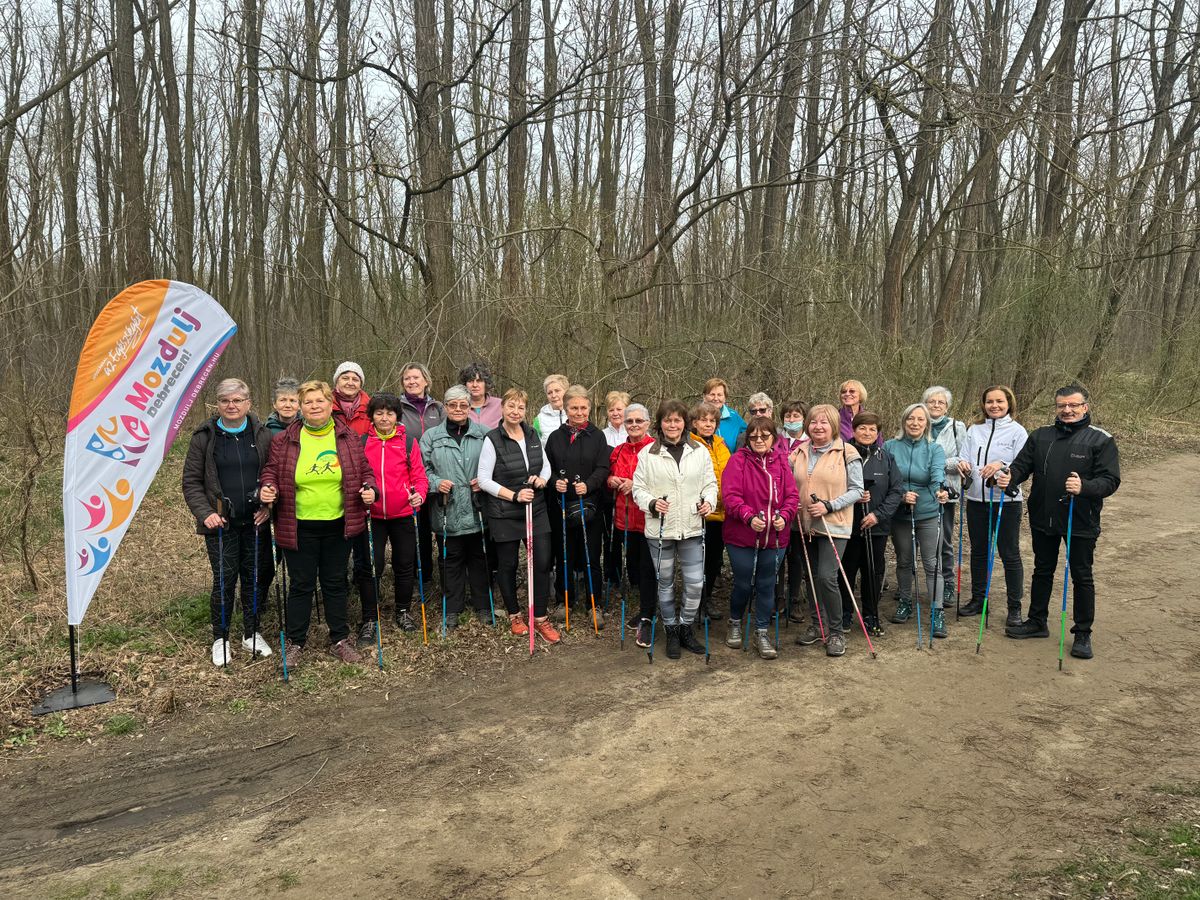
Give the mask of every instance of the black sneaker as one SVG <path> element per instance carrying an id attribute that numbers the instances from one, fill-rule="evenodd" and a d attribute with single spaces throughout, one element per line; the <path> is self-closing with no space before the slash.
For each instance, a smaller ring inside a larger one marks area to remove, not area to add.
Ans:
<path id="1" fill-rule="evenodd" d="M 376 644 L 376 630 L 377 624 L 375 620 L 367 620 L 362 623 L 358 631 L 356 642 L 357 649 L 361 650 L 372 647 Z"/>
<path id="2" fill-rule="evenodd" d="M 1047 638 L 1049 634 L 1046 624 L 1031 619 L 1023 622 L 1017 626 L 1005 628 L 1005 635 L 1010 638 L 1015 639 L 1038 638 Z"/>
<path id="3" fill-rule="evenodd" d="M 410 633 L 419 630 L 419 624 L 414 618 L 409 610 L 405 609 L 396 616 L 396 624 L 402 631 Z"/>
<path id="4" fill-rule="evenodd" d="M 639 647 L 648 649 L 651 645 L 651 621 L 648 619 L 641 619 L 637 627 L 637 632 L 635 640 L 635 644 Z"/>
<path id="5" fill-rule="evenodd" d="M 1093 653 L 1091 645 L 1090 634 L 1076 634 L 1070 652 L 1070 656 L 1081 659 L 1093 659 Z"/>
<path id="6" fill-rule="evenodd" d="M 959 617 L 967 617 L 979 615 L 981 614 L 983 606 L 982 600 L 976 600 L 972 599 L 967 603 L 959 606 L 958 613 Z"/>
<path id="7" fill-rule="evenodd" d="M 1022 613 L 1020 604 L 1013 606 L 1009 606 L 1005 624 L 1006 628 L 1019 626 L 1022 622 Z"/>
<path id="8" fill-rule="evenodd" d="M 669 659 L 679 659 L 681 655 L 680 625 L 667 625 L 666 630 L 667 641 L 666 654 Z"/>

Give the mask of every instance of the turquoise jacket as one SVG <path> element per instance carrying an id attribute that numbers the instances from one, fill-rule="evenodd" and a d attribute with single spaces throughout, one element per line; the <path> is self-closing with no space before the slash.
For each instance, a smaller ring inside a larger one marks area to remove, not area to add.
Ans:
<path id="1" fill-rule="evenodd" d="M 738 412 L 727 405 L 721 407 L 717 431 L 732 453 L 737 446 L 738 438 L 747 428 L 747 423 Z"/>
<path id="2" fill-rule="evenodd" d="M 885 444 L 885 449 L 891 454 L 897 465 L 901 478 L 901 485 L 904 492 L 915 491 L 918 497 L 914 517 L 916 521 L 923 521 L 937 516 L 939 505 L 935 496 L 942 483 L 946 480 L 945 465 L 945 452 L 939 444 L 924 439 L 915 441 L 906 436 L 889 440 Z M 895 518 L 908 518 L 910 508 L 902 502 Z"/>
<path id="3" fill-rule="evenodd" d="M 449 435 L 446 422 L 430 428 L 420 438 L 420 448 L 428 479 L 429 491 L 427 502 L 430 508 L 430 523 L 433 530 L 440 533 L 444 530 L 449 537 L 479 532 L 480 527 L 470 483 L 477 475 L 480 456 L 488 429 L 476 422 L 469 420 L 469 426 L 460 443 Z M 442 496 L 437 488 L 442 480 L 450 480 L 454 485 L 443 506 Z"/>

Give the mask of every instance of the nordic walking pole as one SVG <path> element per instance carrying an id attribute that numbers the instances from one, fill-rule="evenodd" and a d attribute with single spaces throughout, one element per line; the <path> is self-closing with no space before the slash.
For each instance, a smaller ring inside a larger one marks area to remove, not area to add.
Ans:
<path id="1" fill-rule="evenodd" d="M 286 622 L 284 610 L 284 600 L 286 596 L 286 561 L 278 557 L 274 532 L 273 528 L 269 532 L 271 544 L 272 561 L 280 560 L 276 564 L 281 574 L 282 582 L 282 591 L 279 581 L 275 582 L 275 589 L 280 628 L 279 637 L 283 676 L 285 683 L 289 680 L 287 665 L 285 632 L 286 628 Z"/>
<path id="2" fill-rule="evenodd" d="M 447 495 L 441 494 L 440 504 L 442 508 L 443 522 L 441 549 L 441 571 L 440 576 L 442 591 L 442 625 L 441 636 L 444 641 L 447 636 L 447 604 L 446 581 L 447 539 L 447 531 L 448 517 L 446 513 Z"/>
<path id="3" fill-rule="evenodd" d="M 956 622 L 960 617 L 960 609 L 962 574 L 963 544 L 963 530 L 966 508 L 967 492 L 969 488 L 969 482 L 965 475 L 962 484 L 962 489 L 959 495 L 959 508 L 958 513 L 959 517 L 958 528 L 958 552 L 956 578 Z"/>
<path id="4" fill-rule="evenodd" d="M 221 522 L 218 526 L 219 583 L 221 607 L 222 648 L 223 652 L 223 667 L 227 669 L 228 661 L 228 632 L 225 587 L 223 535 L 225 523 L 224 511 L 227 500 L 223 496 L 218 499 L 218 514 L 221 518 Z"/>
<path id="5" fill-rule="evenodd" d="M 1075 495 L 1071 494 L 1069 502 L 1068 523 L 1066 537 L 1066 554 L 1060 624 L 1060 638 L 1058 658 L 1058 668 L 1061 673 L 1063 666 L 1063 653 L 1065 638 L 1067 607 L 1067 595 L 1070 576 L 1070 554 L 1073 517 L 1073 510 Z M 1071 475 L 1077 475 L 1073 471 Z"/>
<path id="6" fill-rule="evenodd" d="M 807 546 L 808 541 L 801 527 L 800 538 L 808 580 L 808 587 L 812 594 L 813 603 L 813 607 L 816 613 L 821 638 L 823 644 L 827 639 L 820 608 L 820 600 L 816 593 Z"/>
<path id="7" fill-rule="evenodd" d="M 1000 504 L 997 511 L 994 533 L 990 528 L 991 521 L 989 515 L 989 550 L 984 601 L 981 613 L 980 627 L 978 633 L 976 653 L 980 652 L 983 634 L 987 621 L 987 616 L 994 563 L 1000 525 L 1003 511 L 1004 501 L 1002 492 Z M 989 490 L 989 508 L 992 503 L 995 487 L 991 486 Z"/>
<path id="8" fill-rule="evenodd" d="M 917 570 L 917 549 L 915 507 L 915 503 L 910 506 L 912 566 L 912 585 L 913 603 L 916 615 L 917 633 L 917 648 L 922 649 L 923 643 L 922 636 L 921 613 L 919 597 L 919 588 Z"/>
<path id="9" fill-rule="evenodd" d="M 528 625 L 530 657 L 534 656 L 535 648 L 535 626 L 534 579 L 533 546 L 533 522 L 532 499 L 526 506 L 525 514 L 526 524 L 526 548 L 528 603 Z"/>
<path id="10" fill-rule="evenodd" d="M 483 552 L 483 563 L 487 571 L 488 592 L 489 606 L 491 621 L 491 626 L 495 628 L 495 622 L 494 599 L 491 572 L 487 554 L 487 544 L 484 524 L 481 511 L 477 507 L 475 508 L 476 518 L 480 528 L 480 533 Z"/>
<path id="11" fill-rule="evenodd" d="M 865 637 L 872 658 L 876 660 L 877 656 L 858 603 L 856 599 L 851 585 L 845 571 L 833 537 L 827 530 L 825 533 L 830 543 L 840 575 L 849 593 L 850 599 Z M 821 503 L 814 492 L 810 496 L 814 503 Z"/>
<path id="12" fill-rule="evenodd" d="M 707 666 L 710 658 L 709 631 L 710 618 L 707 605 L 705 605 L 704 614 L 705 644 L 705 660 Z M 702 526 L 701 539 L 702 573 L 704 572 L 706 563 L 706 543 L 705 518 L 701 515 L 701 522 Z M 697 503 L 697 513 L 701 509 L 704 503 L 703 496 Z"/>
<path id="13" fill-rule="evenodd" d="M 377 642 L 377 660 L 378 668 L 382 671 L 384 667 L 381 636 L 381 619 L 380 610 L 382 605 L 380 596 L 379 581 L 374 552 L 373 531 L 373 523 L 368 507 L 366 521 L 366 527 L 368 543 L 368 550 L 372 580 L 375 595 L 376 613 L 375 627 Z"/>
<path id="14" fill-rule="evenodd" d="M 252 516 L 251 523 L 255 530 L 253 552 L 254 552 L 252 598 L 252 617 L 253 629 L 251 662 L 257 657 L 257 648 L 256 644 L 259 627 L 258 600 L 259 582 L 259 562 L 260 538 L 259 525 L 253 521 Z"/>
<path id="15" fill-rule="evenodd" d="M 582 495 L 577 495 L 580 510 L 581 524 L 580 534 L 584 548 L 585 562 L 590 603 L 593 620 L 595 637 L 599 637 L 598 621 L 595 603 L 595 597 L 593 583 L 593 575 L 590 560 L 590 551 L 588 537 L 585 505 Z M 575 484 L 580 480 L 576 475 Z"/>
<path id="16" fill-rule="evenodd" d="M 756 584 L 759 548 L 759 534 L 755 534 L 754 557 L 752 564 L 752 571 L 749 595 L 743 616 L 744 622 L 742 648 L 743 652 L 748 652 L 748 639 L 750 612 L 756 601 Z M 766 511 L 760 511 L 756 515 L 766 520 Z"/>
<path id="17" fill-rule="evenodd" d="M 570 633 L 570 574 L 569 553 L 567 541 L 566 502 L 566 496 L 563 492 L 559 494 L 560 498 L 561 521 L 562 529 L 564 602 L 565 616 L 565 630 Z M 565 470 L 559 469 L 560 480 L 566 480 Z"/>
<path id="18" fill-rule="evenodd" d="M 657 555 L 655 560 L 656 590 L 659 578 L 661 578 L 661 561 L 663 546 L 663 538 L 666 513 L 660 513 L 657 543 Z M 655 612 L 652 616 L 651 622 L 652 624 L 650 645 L 648 649 L 648 664 L 652 664 L 655 639 L 655 631 L 658 603 L 656 595 L 655 600 Z M 667 503 L 667 494 L 660 499 Z M 653 500 L 651 506 L 654 506 Z"/>
<path id="19" fill-rule="evenodd" d="M 413 506 L 412 519 L 414 526 L 414 545 L 416 552 L 416 563 L 418 579 L 419 595 L 421 609 L 423 640 L 424 645 L 428 645 L 427 621 L 426 612 L 426 601 L 423 583 L 423 571 L 421 563 L 419 536 L 418 508 Z M 410 499 L 416 493 L 410 486 L 409 491 Z"/>
<path id="20" fill-rule="evenodd" d="M 623 650 L 625 645 L 627 580 L 626 574 L 628 566 L 628 546 L 629 518 L 628 499 L 626 499 L 626 526 L 623 532 L 622 562 L 620 568 L 621 612 L 620 649 Z M 614 503 L 614 523 L 616 513 Z"/>

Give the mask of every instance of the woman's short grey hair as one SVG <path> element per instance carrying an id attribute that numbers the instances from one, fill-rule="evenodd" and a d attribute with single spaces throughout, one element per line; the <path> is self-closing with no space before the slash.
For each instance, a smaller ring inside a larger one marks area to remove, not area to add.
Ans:
<path id="1" fill-rule="evenodd" d="M 774 408 L 774 401 L 764 392 L 754 392 L 748 399 L 748 406 L 752 408 L 756 405 L 764 405 L 773 410 Z"/>
<path id="2" fill-rule="evenodd" d="M 896 435 L 896 439 L 901 439 L 907 436 L 904 426 L 908 418 L 914 411 L 919 409 L 925 413 L 926 417 L 926 425 L 924 433 L 921 439 L 928 441 L 932 441 L 932 418 L 927 407 L 923 402 L 911 404 L 904 409 L 900 417 L 900 428 Z"/>
<path id="3" fill-rule="evenodd" d="M 216 388 L 216 395 L 217 399 L 222 399 L 236 393 L 242 393 L 248 401 L 251 397 L 250 387 L 242 380 L 237 378 L 227 378 L 219 382 Z"/>
<path id="4" fill-rule="evenodd" d="M 640 413 L 643 418 L 649 420 L 650 414 L 646 406 L 640 403 L 632 403 L 626 406 L 624 413 L 625 418 L 628 419 L 633 414 Z"/>
<path id="5" fill-rule="evenodd" d="M 443 399 L 443 404 L 448 404 L 453 401 L 470 401 L 470 396 L 465 386 L 461 384 L 456 384 L 448 388 L 444 394 Z"/>
<path id="6" fill-rule="evenodd" d="M 928 404 L 931 399 L 940 394 L 945 396 L 948 411 L 953 405 L 953 395 L 949 389 L 940 385 L 936 385 L 928 388 L 923 392 L 922 399 L 922 403 Z"/>
<path id="7" fill-rule="evenodd" d="M 280 378 L 275 384 L 273 390 L 273 401 L 278 399 L 282 395 L 299 395 L 300 384 L 298 380 L 289 376 L 285 376 Z"/>

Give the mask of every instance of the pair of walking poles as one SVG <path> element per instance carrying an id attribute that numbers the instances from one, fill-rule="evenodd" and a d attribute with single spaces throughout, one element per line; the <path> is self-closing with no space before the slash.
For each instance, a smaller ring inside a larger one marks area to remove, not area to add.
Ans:
<path id="1" fill-rule="evenodd" d="M 595 636 L 599 636 L 598 620 L 596 608 L 592 566 L 590 559 L 590 550 L 588 538 L 586 508 L 583 495 L 577 495 L 580 518 L 581 541 L 584 547 L 585 567 Z M 562 529 L 563 553 L 563 575 L 565 618 L 565 629 L 570 633 L 570 555 L 567 537 L 567 516 L 566 495 L 565 491 L 559 494 Z M 566 480 L 567 476 L 565 470 L 559 469 L 560 480 Z M 578 475 L 569 484 L 573 485 L 579 482 Z"/>

